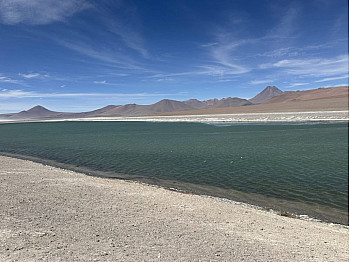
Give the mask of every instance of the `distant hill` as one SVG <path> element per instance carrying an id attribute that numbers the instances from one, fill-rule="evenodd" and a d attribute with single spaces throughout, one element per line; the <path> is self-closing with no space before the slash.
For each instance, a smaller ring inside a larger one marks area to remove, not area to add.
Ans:
<path id="1" fill-rule="evenodd" d="M 252 103 L 245 99 L 243 99 L 236 97 L 226 97 L 228 98 L 216 99 L 216 98 L 208 100 L 200 101 L 196 99 L 192 99 L 182 102 L 190 106 L 194 109 L 211 108 L 232 107 L 248 105 L 251 105 Z"/>
<path id="2" fill-rule="evenodd" d="M 98 115 L 99 116 L 109 117 L 118 116 L 133 116 L 150 115 L 175 112 L 182 111 L 207 108 L 226 107 L 248 105 L 252 104 L 248 100 L 239 98 L 233 98 L 229 97 L 229 98 L 218 99 L 214 99 L 202 101 L 196 99 L 192 99 L 184 101 L 179 101 L 167 99 L 164 99 L 154 104 L 149 105 L 145 105 L 129 104 L 121 106 L 115 106 Z"/>
<path id="3" fill-rule="evenodd" d="M 263 113 L 286 112 L 295 112 L 318 111 L 328 111 L 349 110 L 349 86 L 343 86 L 341 87 L 335 87 L 323 88 L 301 91 L 291 91 L 283 92 L 283 94 L 273 97 L 265 102 L 263 103 L 244 106 L 217 108 L 207 108 L 196 110 L 192 110 L 162 114 L 163 115 L 195 115 L 218 114 L 229 114 L 252 113 Z"/>
<path id="4" fill-rule="evenodd" d="M 28 110 L 10 114 L 0 114 L 0 119 L 5 120 L 55 119 L 70 118 L 103 117 L 134 116 L 161 115 L 218 114 L 243 113 L 268 112 L 307 111 L 332 110 L 348 110 L 349 90 L 349 86 L 339 87 L 323 88 L 301 91 L 288 91 L 284 92 L 273 86 L 268 86 L 256 96 L 249 100 L 236 97 L 232 97 L 217 99 L 216 98 L 202 101 L 195 99 L 191 99 L 184 101 L 180 101 L 165 99 L 153 104 L 149 105 L 125 104 L 127 105 L 109 105 L 102 108 L 87 112 L 75 113 L 71 113 L 55 112 L 38 105 Z"/>
<path id="5" fill-rule="evenodd" d="M 149 112 L 147 113 L 155 113 L 172 112 L 182 110 L 189 110 L 194 108 L 183 102 L 173 100 L 165 99 L 164 99 L 154 104 L 149 107 Z"/>
<path id="6" fill-rule="evenodd" d="M 22 120 L 27 119 L 38 119 L 53 118 L 57 118 L 67 116 L 70 114 L 68 113 L 64 113 L 51 111 L 39 105 L 36 106 L 28 110 L 22 111 L 18 113 L 0 115 L 0 118 L 4 118 L 16 120 L 18 119 Z"/>
<path id="7" fill-rule="evenodd" d="M 260 104 L 265 102 L 276 96 L 283 94 L 284 92 L 274 86 L 267 86 L 264 90 L 249 100 L 251 103 L 256 104 Z"/>

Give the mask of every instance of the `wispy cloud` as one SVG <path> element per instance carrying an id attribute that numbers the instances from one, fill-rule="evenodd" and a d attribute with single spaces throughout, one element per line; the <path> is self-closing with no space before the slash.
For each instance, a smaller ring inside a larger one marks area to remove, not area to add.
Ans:
<path id="1" fill-rule="evenodd" d="M 333 77 L 325 78 L 318 80 L 314 81 L 317 82 L 326 82 L 336 80 L 349 78 L 349 76 L 347 75 L 343 75 L 345 76 L 341 76 Z"/>
<path id="2" fill-rule="evenodd" d="M 5 83 L 20 84 L 21 82 L 19 80 L 13 79 L 9 77 L 7 77 L 0 75 L 0 82 Z"/>
<path id="3" fill-rule="evenodd" d="M 295 24 L 300 13 L 300 9 L 294 2 L 293 5 L 289 6 L 286 10 L 285 7 L 280 7 L 274 6 L 274 13 L 279 15 L 282 17 L 281 18 L 277 24 L 266 34 L 265 38 L 274 38 L 280 40 L 282 40 L 286 38 L 294 38 L 294 32 L 295 34 L 297 28 Z"/>
<path id="4" fill-rule="evenodd" d="M 220 79 L 216 80 L 216 81 L 221 82 L 235 82 L 238 80 L 235 78 L 224 78 Z"/>
<path id="5" fill-rule="evenodd" d="M 286 87 L 289 88 L 296 87 L 297 86 L 301 86 L 308 85 L 308 83 L 293 83 L 288 86 Z"/>
<path id="6" fill-rule="evenodd" d="M 114 83 L 110 83 L 105 80 L 100 80 L 102 81 L 93 81 L 94 84 L 106 85 L 117 86 L 115 85 L 119 85 L 121 84 Z"/>
<path id="7" fill-rule="evenodd" d="M 205 62 L 201 65 L 193 66 L 195 70 L 184 71 L 186 72 L 166 73 L 158 73 L 150 76 L 150 78 L 178 77 L 179 76 L 206 76 L 219 77 L 226 76 L 243 74 L 252 70 L 243 65 L 237 64 L 234 57 L 234 52 L 237 47 L 243 44 L 242 42 L 230 42 L 226 35 L 222 34 L 216 38 L 218 38 L 216 42 L 204 44 L 200 45 L 209 56 L 211 60 Z"/>
<path id="8" fill-rule="evenodd" d="M 73 40 L 67 41 L 56 39 L 57 43 L 63 46 L 76 52 L 89 57 L 95 59 L 99 60 L 123 69 L 140 70 L 145 71 L 145 69 L 137 64 L 138 63 L 129 57 L 124 55 L 116 50 L 105 48 L 102 49 L 98 47 L 93 47 L 86 44 L 81 41 L 75 41 Z"/>
<path id="9" fill-rule="evenodd" d="M 198 75 L 202 75 L 219 76 L 232 75 L 243 74 L 249 72 L 250 70 L 245 67 L 237 65 L 231 64 L 230 66 L 210 65 L 204 65 L 199 67 L 205 70 L 199 71 L 197 73 Z"/>
<path id="10" fill-rule="evenodd" d="M 341 84 L 336 84 L 335 87 L 342 86 L 349 86 L 349 83 L 339 83 Z"/>
<path id="11" fill-rule="evenodd" d="M 98 8 L 100 12 L 100 16 L 104 24 L 107 28 L 109 32 L 119 37 L 126 47 L 132 49 L 143 56 L 145 58 L 149 58 L 149 54 L 145 46 L 145 42 L 139 31 L 142 26 L 137 10 L 136 6 L 131 6 L 131 3 L 126 1 L 125 2 L 119 1 L 117 5 L 118 9 L 117 12 L 120 12 L 121 15 L 116 16 L 115 2 L 112 1 L 114 8 L 110 8 L 113 6 L 106 6 Z"/>
<path id="12" fill-rule="evenodd" d="M 111 20 L 111 19 L 106 21 L 106 23 L 110 31 L 111 32 L 119 36 L 127 47 L 132 49 L 136 51 L 141 54 L 144 58 L 149 58 L 149 54 L 145 47 L 144 46 L 144 41 L 140 35 L 140 34 L 133 30 L 129 28 L 126 24 L 119 21 Z"/>
<path id="13" fill-rule="evenodd" d="M 277 62 L 273 63 L 269 63 L 260 65 L 260 69 L 280 68 L 286 73 L 294 75 L 307 76 L 315 76 L 313 77 L 322 76 L 326 77 L 342 74 L 348 74 L 349 67 L 348 66 L 348 55 L 342 55 L 332 58 L 321 58 L 299 59 L 291 59 L 281 60 Z"/>
<path id="14" fill-rule="evenodd" d="M 326 49 L 335 48 L 336 45 L 345 40 L 343 39 L 337 39 L 337 40 L 326 43 L 310 45 L 302 46 L 304 47 L 286 47 L 276 48 L 260 53 L 256 54 L 256 56 L 275 58 L 290 57 L 302 56 L 310 52 L 323 50 Z"/>
<path id="15" fill-rule="evenodd" d="M 102 80 L 104 81 L 94 81 L 95 84 L 107 84 L 106 80 Z"/>
<path id="16" fill-rule="evenodd" d="M 233 75 L 241 74 L 247 72 L 248 72 L 244 67 L 236 66 L 229 67 L 225 66 L 217 65 L 204 65 L 200 66 L 196 66 L 200 69 L 197 70 L 182 72 L 163 74 L 155 74 L 148 77 L 149 78 L 157 78 L 159 79 L 172 77 L 187 76 L 206 76 L 219 77 Z"/>
<path id="17" fill-rule="evenodd" d="M 44 78 L 48 78 L 49 76 L 48 74 L 32 73 L 22 74 L 24 73 L 19 73 L 18 75 L 24 78 L 29 79 L 37 78 L 41 79 Z"/>
<path id="18" fill-rule="evenodd" d="M 218 45 L 218 42 L 211 42 L 209 43 L 201 44 L 200 46 L 204 48 L 210 47 Z"/>
<path id="19" fill-rule="evenodd" d="M 272 50 L 270 50 L 256 55 L 258 56 L 276 58 L 280 58 L 285 56 L 289 57 L 293 57 L 297 56 L 301 54 L 301 50 L 295 48 L 289 47 L 282 47 L 284 48 L 280 48 Z"/>
<path id="20" fill-rule="evenodd" d="M 1 21 L 5 24 L 13 25 L 21 23 L 32 25 L 39 25 L 48 24 L 53 22 L 62 21 L 69 17 L 73 15 L 78 12 L 91 6 L 84 0 L 59 0 L 61 1 L 53 0 L 0 0 L 0 17 Z"/>
<path id="21" fill-rule="evenodd" d="M 296 6 L 292 6 L 284 10 L 279 10 L 281 15 L 279 20 L 271 29 L 263 35 L 259 37 L 248 38 L 239 36 L 240 34 L 234 29 L 238 26 L 236 24 L 226 27 L 218 27 L 214 32 L 214 41 L 203 44 L 199 46 L 207 50 L 211 60 L 209 64 L 210 68 L 215 68 L 214 72 L 222 71 L 219 75 L 226 74 L 242 74 L 247 73 L 253 70 L 254 66 L 243 63 L 244 59 L 250 55 L 245 52 L 252 46 L 258 50 L 262 50 L 262 48 L 257 49 L 256 46 L 264 46 L 269 48 L 266 51 L 256 55 L 256 50 L 251 50 L 255 54 L 254 56 L 279 57 L 288 55 L 289 57 L 298 55 L 303 51 L 296 48 L 288 47 L 276 48 L 283 39 L 295 38 L 296 26 L 295 26 L 298 16 L 298 9 Z M 245 54 L 243 57 L 242 49 Z M 216 69 L 220 66 L 220 70 Z"/>
<path id="22" fill-rule="evenodd" d="M 126 98 L 145 97 L 160 97 L 176 95 L 178 94 L 155 93 L 43 93 L 32 91 L 18 90 L 14 90 L 2 89 L 0 92 L 0 98 L 8 99 L 11 98 L 57 98 L 80 97 L 96 97 L 119 98 L 123 98 L 128 97 Z"/>
<path id="23" fill-rule="evenodd" d="M 161 78 L 155 80 L 158 82 L 165 82 L 174 81 L 174 79 L 173 78 L 165 77 L 166 78 Z"/>
<path id="24" fill-rule="evenodd" d="M 212 64 L 207 65 L 203 65 L 202 68 L 205 68 L 207 73 L 214 75 L 222 75 L 229 74 L 227 75 L 248 73 L 251 69 L 247 68 L 247 67 L 237 63 L 237 54 L 236 49 L 247 42 L 247 40 L 235 41 L 229 33 L 222 33 L 216 36 L 218 41 L 216 45 L 209 46 L 209 50 L 211 58 L 213 59 Z"/>
<path id="25" fill-rule="evenodd" d="M 265 79 L 267 80 L 254 80 L 250 81 L 250 84 L 255 85 L 262 84 L 273 83 L 273 80 L 269 79 Z"/>

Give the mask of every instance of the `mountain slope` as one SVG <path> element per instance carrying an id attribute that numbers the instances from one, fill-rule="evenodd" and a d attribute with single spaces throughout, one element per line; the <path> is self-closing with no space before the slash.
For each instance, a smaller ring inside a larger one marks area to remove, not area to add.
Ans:
<path id="1" fill-rule="evenodd" d="M 248 100 L 235 97 L 235 98 L 227 97 L 229 98 L 217 99 L 213 99 L 202 101 L 196 99 L 192 99 L 184 101 L 179 101 L 167 99 L 164 99 L 156 103 L 149 105 L 145 105 L 129 104 L 121 106 L 116 106 L 113 108 L 95 116 L 113 117 L 114 116 L 134 116 L 151 115 L 165 113 L 169 113 L 181 111 L 185 111 L 198 109 L 213 108 L 232 107 L 245 105 L 249 105 L 251 104 Z"/>
<path id="2" fill-rule="evenodd" d="M 283 94 L 274 97 L 267 101 L 266 103 L 280 103 L 302 101 L 308 101 L 322 99 L 336 98 L 347 97 L 349 94 L 349 87 L 345 86 L 341 87 L 339 87 L 321 88 L 309 90 L 297 91 L 291 91 L 283 92 Z"/>
<path id="3" fill-rule="evenodd" d="M 244 106 L 253 104 L 249 101 L 245 99 L 243 99 L 236 97 L 227 97 L 229 98 L 224 98 L 220 100 L 217 100 L 219 101 L 212 106 L 218 108 L 229 107 L 231 107 Z"/>
<path id="4" fill-rule="evenodd" d="M 46 108 L 39 105 L 36 106 L 28 110 L 22 111 L 18 113 L 11 114 L 7 114 L 7 118 L 12 119 L 36 119 L 53 118 L 57 118 L 61 116 L 65 116 L 70 114 L 68 113 L 55 112 L 47 109 Z"/>
<path id="5" fill-rule="evenodd" d="M 251 103 L 256 104 L 260 104 L 265 102 L 276 96 L 283 94 L 284 92 L 274 86 L 267 86 L 264 90 L 249 100 Z"/>
<path id="6" fill-rule="evenodd" d="M 323 88 L 301 91 L 289 91 L 274 97 L 264 103 L 246 106 L 215 108 L 208 108 L 170 113 L 161 115 L 196 115 L 219 114 L 230 114 L 253 113 L 265 113 L 288 112 L 297 112 L 320 111 L 338 111 L 349 110 L 349 86 L 344 86 L 342 87 L 337 87 Z"/>

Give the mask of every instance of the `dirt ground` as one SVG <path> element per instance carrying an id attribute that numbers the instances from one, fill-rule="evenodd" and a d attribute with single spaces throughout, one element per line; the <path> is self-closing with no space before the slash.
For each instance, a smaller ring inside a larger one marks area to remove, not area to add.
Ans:
<path id="1" fill-rule="evenodd" d="M 347 227 L 285 217 L 247 206 L 204 196 L 186 194 L 133 182 L 92 177 L 81 174 L 28 161 L 0 156 L 0 261 L 348 261 L 349 233 Z"/>

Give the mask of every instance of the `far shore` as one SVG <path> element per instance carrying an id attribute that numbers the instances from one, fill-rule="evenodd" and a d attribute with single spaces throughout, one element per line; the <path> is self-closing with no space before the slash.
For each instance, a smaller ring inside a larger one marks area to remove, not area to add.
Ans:
<path id="1" fill-rule="evenodd" d="M 87 176 L 83 174 L 29 161 L 0 156 L 0 208 L 4 211 L 0 216 L 0 261 L 150 261 L 342 261 L 348 261 L 349 253 L 349 228 L 344 226 L 291 218 L 251 207 L 251 206 L 216 198 L 182 193 L 135 182 Z"/>
<path id="2" fill-rule="evenodd" d="M 76 118 L 48 119 L 38 119 L 16 120 L 0 119 L 0 123 L 36 122 L 48 122 L 71 121 L 135 121 L 158 122 L 190 122 L 213 123 L 241 123 L 248 122 L 246 123 L 273 122 L 293 122 L 326 121 L 349 121 L 349 110 L 344 110 L 342 111 L 320 111 L 298 112 L 287 112 L 265 113 L 248 113 L 226 114 L 189 115 L 163 116 L 151 116 L 107 117 L 98 117 Z"/>

